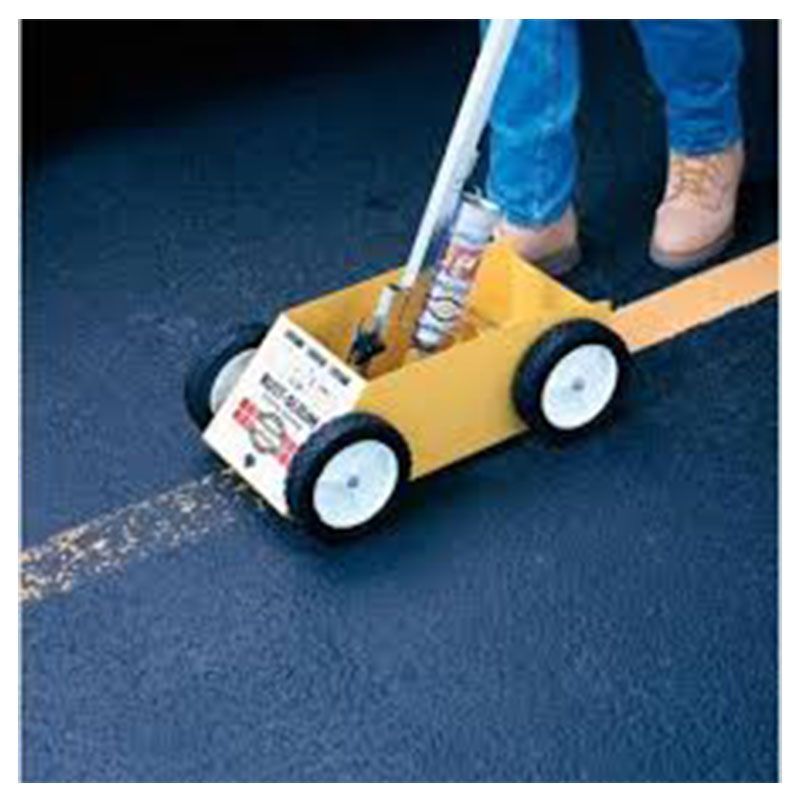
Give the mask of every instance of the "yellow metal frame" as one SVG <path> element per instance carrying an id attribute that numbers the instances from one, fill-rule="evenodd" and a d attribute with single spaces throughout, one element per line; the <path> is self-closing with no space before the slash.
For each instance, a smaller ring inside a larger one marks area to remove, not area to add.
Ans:
<path id="1" fill-rule="evenodd" d="M 512 379 L 524 352 L 544 330 L 564 320 L 577 317 L 590 318 L 610 324 L 613 312 L 609 301 L 590 302 L 519 258 L 508 246 L 501 243 L 490 246 L 483 258 L 464 321 L 447 348 L 420 359 L 407 358 L 411 327 L 424 294 L 424 285 L 409 301 L 406 308 L 399 310 L 389 327 L 387 351 L 373 362 L 364 388 L 353 410 L 374 413 L 396 427 L 405 436 L 412 453 L 412 478 L 418 478 L 522 432 L 524 425 L 511 406 Z M 391 270 L 374 278 L 289 309 L 287 316 L 344 361 L 356 323 L 370 315 L 381 289 L 396 280 L 400 270 Z"/>

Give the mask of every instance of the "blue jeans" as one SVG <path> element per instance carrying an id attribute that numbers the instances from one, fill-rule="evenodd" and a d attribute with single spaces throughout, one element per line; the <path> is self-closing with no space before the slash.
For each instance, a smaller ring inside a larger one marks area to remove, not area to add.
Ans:
<path id="1" fill-rule="evenodd" d="M 508 221 L 521 225 L 543 225 L 558 220 L 571 202 L 576 178 L 577 155 L 573 126 L 580 90 L 580 61 L 577 22 L 565 20 L 524 20 L 512 50 L 491 114 L 490 153 L 487 194 L 501 206 Z M 742 138 L 738 94 L 738 75 L 742 54 L 738 28 L 732 20 L 633 20 L 650 75 L 665 98 L 670 149 L 694 156 L 723 149 Z"/>

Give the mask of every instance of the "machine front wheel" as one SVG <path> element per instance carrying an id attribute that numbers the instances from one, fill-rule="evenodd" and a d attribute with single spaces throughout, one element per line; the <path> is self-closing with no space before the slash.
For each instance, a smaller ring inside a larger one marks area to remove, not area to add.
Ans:
<path id="1" fill-rule="evenodd" d="M 286 487 L 286 501 L 292 516 L 311 532 L 329 541 L 349 539 L 363 533 L 392 507 L 408 481 L 411 467 L 410 450 L 402 435 L 393 427 L 378 417 L 370 414 L 353 412 L 331 420 L 312 434 L 295 455 L 290 464 Z"/>
<path id="2" fill-rule="evenodd" d="M 562 439 L 586 432 L 602 423 L 613 414 L 627 382 L 630 359 L 626 346 L 617 334 L 597 321 L 586 319 L 577 319 L 561 323 L 546 331 L 529 349 L 519 365 L 512 388 L 513 403 L 520 417 L 536 432 Z"/>
<path id="3" fill-rule="evenodd" d="M 260 322 L 240 325 L 232 329 L 193 363 L 187 374 L 184 387 L 185 405 L 190 416 L 200 429 L 204 430 L 230 393 L 268 332 L 268 327 Z"/>

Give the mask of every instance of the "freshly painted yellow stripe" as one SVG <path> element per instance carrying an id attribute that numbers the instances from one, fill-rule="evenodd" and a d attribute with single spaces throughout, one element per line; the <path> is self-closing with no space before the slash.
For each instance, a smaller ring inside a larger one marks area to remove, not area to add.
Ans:
<path id="1" fill-rule="evenodd" d="M 612 325 L 633 352 L 658 344 L 696 327 L 706 324 L 739 308 L 753 304 L 779 290 L 779 246 L 774 243 L 686 279 L 661 291 L 654 293 L 621 308 L 614 314 Z"/>

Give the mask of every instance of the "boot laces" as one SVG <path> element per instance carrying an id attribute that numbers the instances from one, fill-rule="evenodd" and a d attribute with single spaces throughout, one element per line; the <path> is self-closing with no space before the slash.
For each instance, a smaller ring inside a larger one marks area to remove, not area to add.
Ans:
<path id="1" fill-rule="evenodd" d="M 724 178 L 722 170 L 720 153 L 707 156 L 693 157 L 674 153 L 671 158 L 670 170 L 671 184 L 670 198 L 674 198 L 684 193 L 690 194 L 707 207 L 716 208 L 721 201 L 724 188 Z"/>

